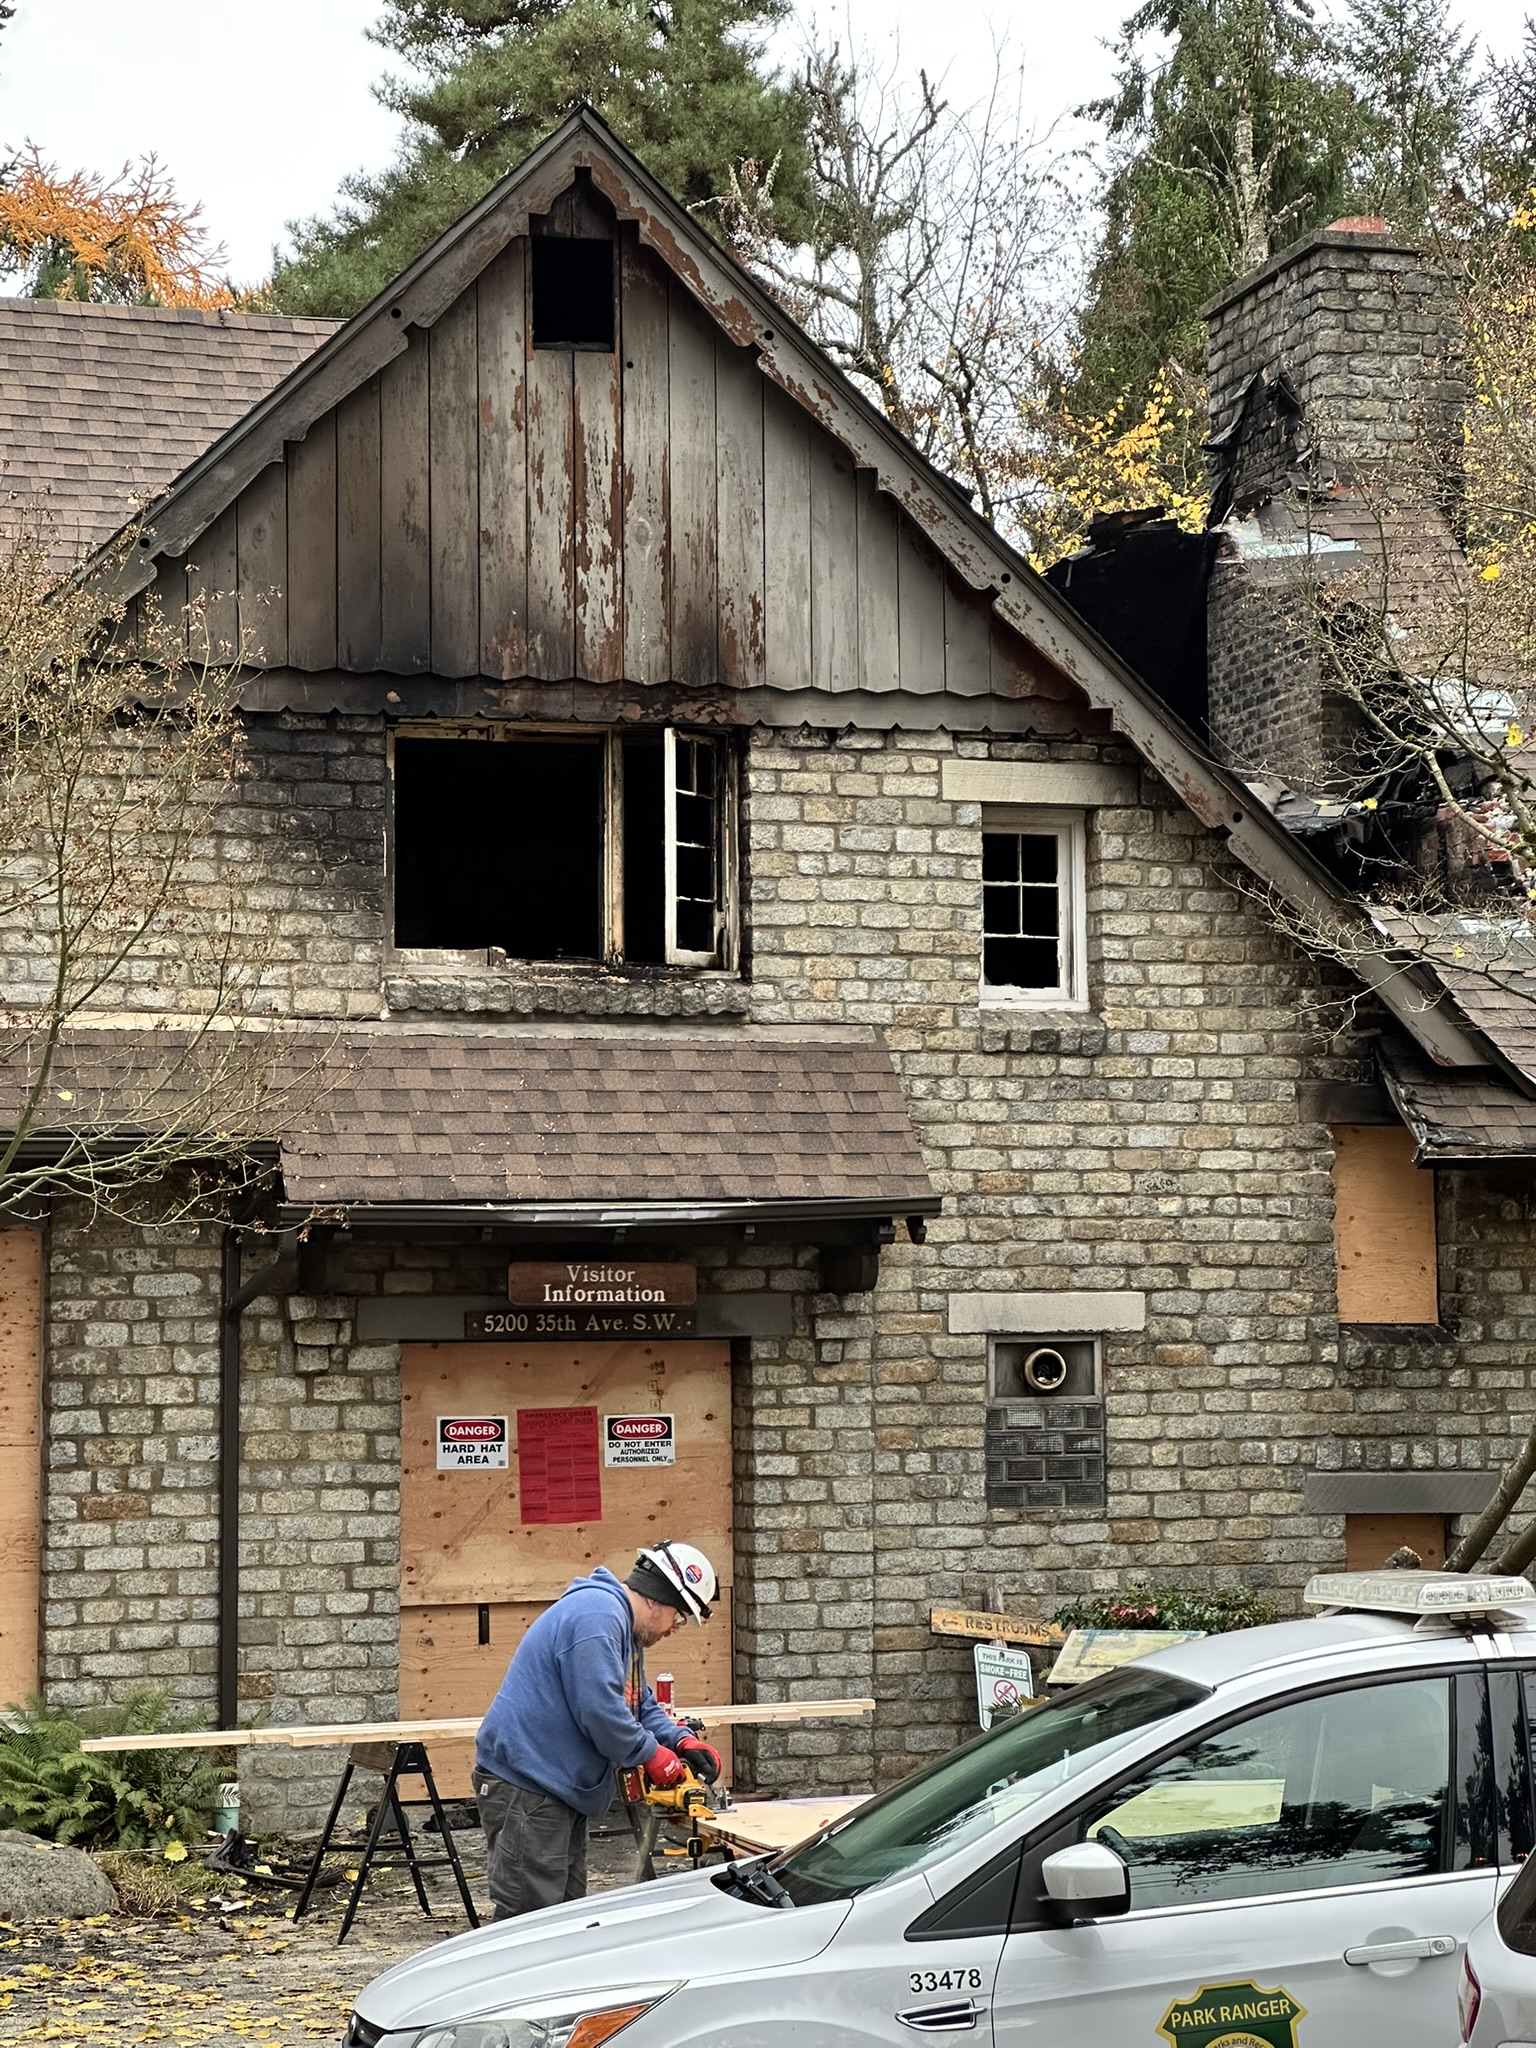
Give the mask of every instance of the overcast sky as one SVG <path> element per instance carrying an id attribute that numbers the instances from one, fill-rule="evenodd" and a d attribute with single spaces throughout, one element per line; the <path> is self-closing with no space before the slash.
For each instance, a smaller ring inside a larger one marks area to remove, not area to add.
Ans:
<path id="1" fill-rule="evenodd" d="M 209 229 L 227 248 L 230 272 L 242 283 L 263 278 L 289 219 L 327 210 L 348 170 L 384 165 L 393 153 L 398 124 L 373 99 L 369 88 L 384 67 L 384 55 L 363 34 L 380 10 L 379 0 L 22 0 L 0 43 L 0 149 L 34 141 L 60 166 L 115 173 L 126 160 L 154 151 L 186 197 L 202 200 Z M 903 68 L 945 75 L 951 101 L 965 105 L 984 89 L 999 37 L 1024 69 L 1026 103 L 1041 132 L 1108 82 L 1107 43 L 1132 0 L 835 0 L 820 11 L 885 56 L 899 47 Z M 1513 49 L 1535 0 L 1459 0 L 1465 23 L 1500 53 Z"/>

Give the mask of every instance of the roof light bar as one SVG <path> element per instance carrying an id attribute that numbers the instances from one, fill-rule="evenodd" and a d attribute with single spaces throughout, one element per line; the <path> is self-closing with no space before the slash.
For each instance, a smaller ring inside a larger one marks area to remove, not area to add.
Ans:
<path id="1" fill-rule="evenodd" d="M 1536 1586 L 1520 1575 L 1473 1576 L 1461 1573 L 1400 1570 L 1320 1574 L 1308 1580 L 1302 1599 L 1307 1606 L 1396 1613 L 1419 1617 L 1487 1614 L 1536 1602 Z"/>

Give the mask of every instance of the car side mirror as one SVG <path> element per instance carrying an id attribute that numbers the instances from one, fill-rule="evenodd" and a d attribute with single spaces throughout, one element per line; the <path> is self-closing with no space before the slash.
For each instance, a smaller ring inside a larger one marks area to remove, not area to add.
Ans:
<path id="1" fill-rule="evenodd" d="M 1040 1868 L 1046 1895 L 1058 1918 L 1066 1924 L 1121 1915 L 1130 1909 L 1130 1871 L 1121 1857 L 1101 1842 L 1087 1841 L 1059 1850 L 1047 1857 Z"/>

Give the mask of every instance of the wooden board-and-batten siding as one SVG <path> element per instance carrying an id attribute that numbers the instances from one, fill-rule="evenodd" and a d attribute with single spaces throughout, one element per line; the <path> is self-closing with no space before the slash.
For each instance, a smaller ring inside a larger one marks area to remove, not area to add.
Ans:
<path id="1" fill-rule="evenodd" d="M 994 616 L 987 596 L 966 587 L 868 472 L 759 369 L 755 351 L 734 345 L 656 258 L 620 231 L 620 340 L 616 352 L 531 347 L 526 237 L 511 242 L 431 327 L 410 330 L 408 347 L 263 470 L 177 561 L 162 559 L 153 597 L 163 617 L 174 617 L 184 595 L 199 600 L 213 653 L 232 653 L 243 630 L 249 658 L 274 668 L 716 687 L 1075 698 L 1071 686 Z"/>

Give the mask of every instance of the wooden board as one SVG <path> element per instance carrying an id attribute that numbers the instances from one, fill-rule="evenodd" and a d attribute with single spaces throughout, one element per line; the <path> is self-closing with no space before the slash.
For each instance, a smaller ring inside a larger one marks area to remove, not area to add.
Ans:
<path id="1" fill-rule="evenodd" d="M 429 441 L 431 633 L 431 666 L 434 674 L 455 677 L 475 675 L 480 671 L 479 568 L 480 547 L 478 422 L 479 408 L 478 299 L 473 291 L 458 299 L 431 330 L 429 394 Z"/>
<path id="2" fill-rule="evenodd" d="M 699 1833 L 714 1841 L 747 1854 L 792 1848 L 806 1841 L 830 1823 L 841 1819 L 867 1801 L 862 1795 L 752 1802 L 698 1820 Z"/>
<path id="3" fill-rule="evenodd" d="M 383 668 L 401 674 L 427 669 L 430 657 L 430 586 L 429 379 L 427 335 L 413 332 L 408 350 L 389 364 L 380 377 L 380 584 L 381 620 L 380 658 Z"/>
<path id="4" fill-rule="evenodd" d="M 427 1605 L 555 1598 L 573 1578 L 602 1563 L 624 1575 L 642 1543 L 670 1535 L 703 1547 L 728 1585 L 732 1550 L 729 1346 L 721 1343 L 655 1341 L 580 1346 L 435 1344 L 403 1346 L 402 1602 Z M 603 1518 L 590 1523 L 525 1525 L 519 1518 L 517 1451 L 510 1450 L 508 1471 L 436 1471 L 437 1415 L 515 1415 L 519 1409 L 594 1406 L 603 1414 L 671 1413 L 675 1416 L 676 1464 L 602 1471 Z"/>
<path id="5" fill-rule="evenodd" d="M 261 1746 L 315 1747 L 346 1744 L 362 1740 L 429 1741 L 472 1737 L 480 1727 L 480 1714 L 439 1718 L 332 1724 L 302 1724 L 91 1738 L 81 1744 L 90 1751 L 112 1751 Z M 811 1720 L 860 1717 L 875 1710 L 872 1697 L 757 1703 L 674 1703 L 679 1717 L 700 1720 L 707 1728 L 796 1723 Z"/>
<path id="6" fill-rule="evenodd" d="M 1051 1623 L 993 1612 L 935 1608 L 930 1610 L 930 1629 L 934 1634 L 1021 1644 L 1058 1645 L 1065 1641 L 1064 1631 Z"/>
<path id="7" fill-rule="evenodd" d="M 1420 1325 L 1438 1322 L 1438 1302 L 1434 1174 L 1414 1167 L 1414 1139 L 1402 1126 L 1343 1126 L 1334 1128 L 1335 1249 L 1337 1262 L 1339 1319 L 1342 1323 Z"/>
<path id="8" fill-rule="evenodd" d="M 1379 1569 L 1395 1551 L 1405 1544 L 1419 1555 L 1423 1570 L 1443 1570 L 1446 1552 L 1446 1517 L 1442 1514 L 1345 1514 L 1344 1523 L 1346 1568 L 1354 1572 Z"/>
<path id="9" fill-rule="evenodd" d="M 0 1705 L 20 1701 L 37 1689 L 40 1609 L 41 1461 L 40 1437 L 43 1262 L 41 1232 L 29 1227 L 0 1229 Z"/>

